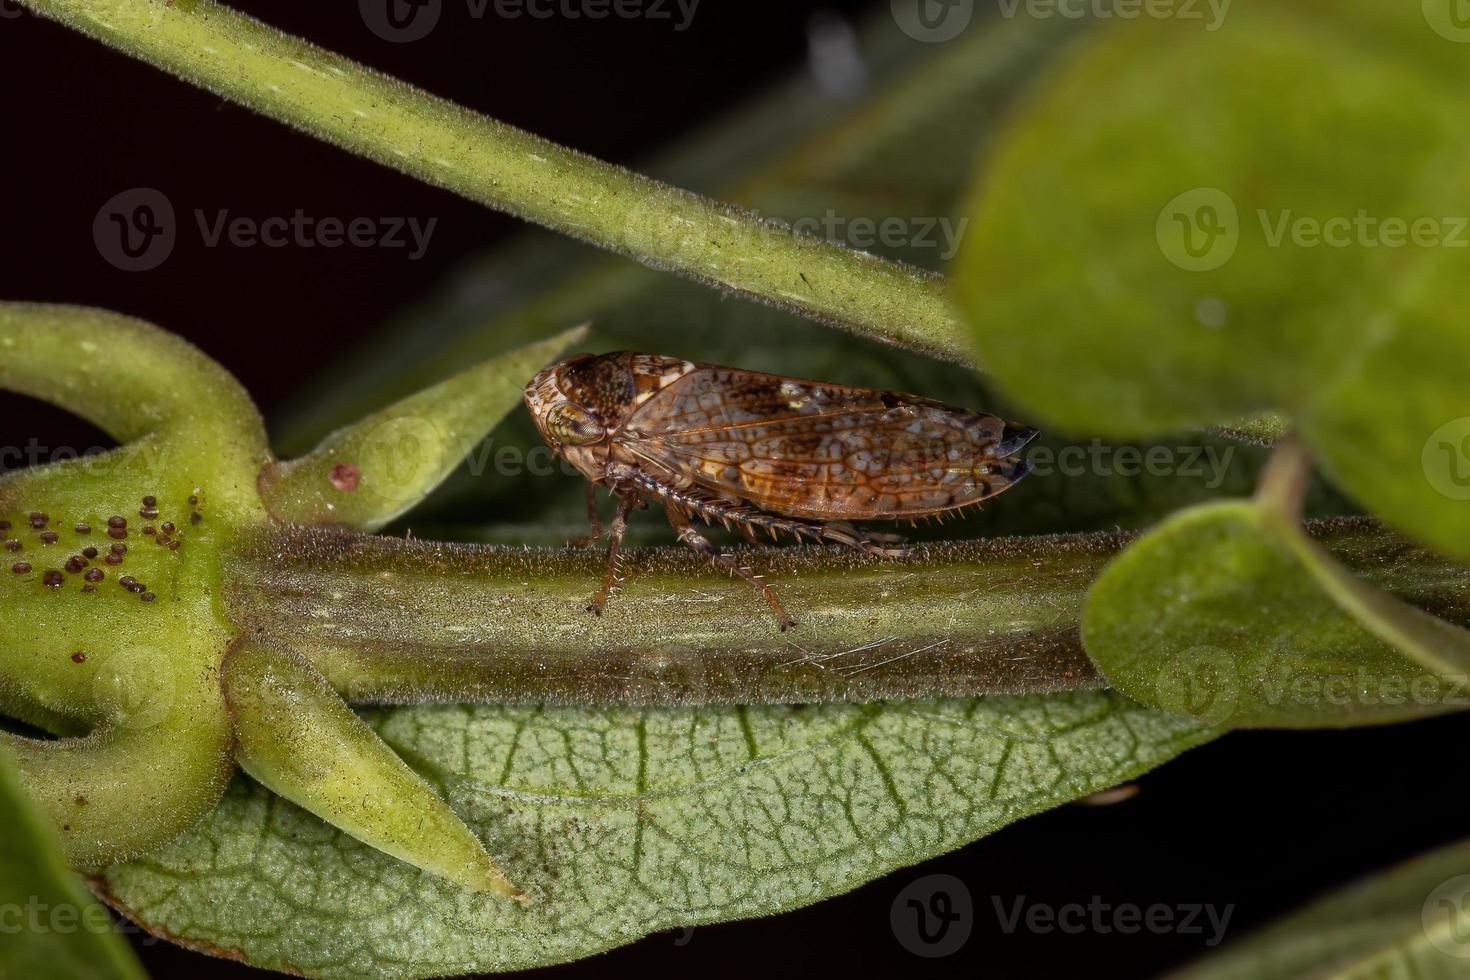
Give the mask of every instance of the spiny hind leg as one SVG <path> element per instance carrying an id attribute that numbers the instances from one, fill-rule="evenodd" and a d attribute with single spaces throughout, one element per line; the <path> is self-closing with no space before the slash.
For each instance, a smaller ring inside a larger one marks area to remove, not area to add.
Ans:
<path id="1" fill-rule="evenodd" d="M 666 513 L 681 542 L 709 558 L 713 563 L 742 578 L 760 592 L 777 618 L 780 630 L 784 632 L 794 626 L 795 622 L 786 612 L 780 601 L 764 578 L 731 556 L 723 553 L 690 523 L 689 515 L 672 502 L 666 505 Z"/>
<path id="2" fill-rule="evenodd" d="M 867 532 L 845 522 L 812 522 L 775 515 L 691 489 L 671 487 L 642 472 L 634 471 L 629 474 L 629 480 L 643 491 L 686 514 L 691 514 L 708 523 L 717 523 L 737 531 L 748 541 L 753 541 L 757 531 L 765 531 L 774 541 L 778 534 L 789 534 L 798 541 L 825 542 L 843 545 L 879 558 L 898 558 L 911 554 L 911 549 L 897 545 L 903 540 L 894 535 Z"/>
<path id="3" fill-rule="evenodd" d="M 912 555 L 913 549 L 902 535 L 866 530 L 845 522 L 824 522 L 820 525 L 824 540 L 843 545 L 880 558 L 900 558 Z"/>
<path id="4" fill-rule="evenodd" d="M 595 543 L 602 535 L 603 530 L 598 509 L 595 485 L 589 481 L 585 483 L 586 493 L 586 511 L 590 528 L 588 534 L 567 541 L 567 548 L 583 548 Z"/>
<path id="5" fill-rule="evenodd" d="M 602 586 L 587 607 L 588 611 L 600 616 L 607 602 L 620 585 L 621 579 L 620 563 L 622 542 L 627 528 L 627 518 L 633 508 L 639 504 L 640 499 L 635 490 L 621 495 L 610 528 L 610 541 L 606 556 L 604 579 Z"/>

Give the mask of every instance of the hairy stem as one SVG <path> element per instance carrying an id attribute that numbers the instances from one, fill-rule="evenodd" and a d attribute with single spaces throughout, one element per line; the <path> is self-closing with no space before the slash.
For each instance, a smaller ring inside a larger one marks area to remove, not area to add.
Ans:
<path id="1" fill-rule="evenodd" d="M 932 274 L 828 243 L 723 203 L 698 196 L 587 156 L 433 96 L 207 0 L 187 3 L 161 0 L 23 0 L 28 7 L 196 85 L 363 156 L 476 201 L 648 264 L 871 337 L 959 360 L 969 359 L 958 316 L 948 301 L 943 280 Z"/>
<path id="2" fill-rule="evenodd" d="M 243 628 L 290 642 L 349 700 L 368 703 L 453 702 L 614 704 L 801 703 L 968 696 L 1095 687 L 1102 684 L 1078 640 L 1077 623 L 1084 595 L 1103 565 L 1132 539 L 1113 534 L 926 545 L 913 559 L 883 563 L 824 548 L 763 549 L 752 556 L 798 620 L 798 628 L 782 635 L 753 591 L 680 549 L 647 549 L 628 555 L 626 585 L 599 619 L 581 611 L 600 579 L 601 553 L 440 544 L 284 527 L 262 531 L 242 544 L 227 560 L 227 612 Z M 1439 612 L 1450 601 L 1432 557 L 1367 520 L 1313 522 L 1311 533 L 1356 572 L 1407 600 Z"/>
<path id="3" fill-rule="evenodd" d="M 826 548 L 762 549 L 751 557 L 779 592 L 799 626 L 783 635 L 754 591 L 684 549 L 648 549 L 627 554 L 625 584 L 599 618 L 583 611 L 602 576 L 602 553 L 441 544 L 287 527 L 262 532 L 226 561 L 228 614 L 247 629 L 288 638 L 349 700 L 361 702 L 460 702 L 614 704 L 793 703 L 935 697 L 1096 687 L 1100 684 L 1077 640 L 1077 613 L 1089 582 L 1124 542 L 1119 536 L 931 545 L 913 560 L 880 563 Z"/>

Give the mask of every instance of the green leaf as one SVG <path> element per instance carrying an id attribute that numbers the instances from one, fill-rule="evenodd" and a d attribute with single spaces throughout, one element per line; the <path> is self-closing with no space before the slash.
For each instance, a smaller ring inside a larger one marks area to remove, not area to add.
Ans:
<path id="1" fill-rule="evenodd" d="M 1180 19 L 1146 18 L 1090 34 L 1075 59 L 1053 77 L 987 162 L 971 207 L 976 217 L 956 274 L 982 362 L 1030 421 L 1076 431 L 1138 438 L 1279 408 L 1290 414 L 1331 478 L 1372 511 L 1441 548 L 1470 556 L 1470 326 L 1458 302 L 1470 259 L 1463 220 L 1470 191 L 1462 162 L 1470 148 L 1465 62 L 1451 62 L 1418 6 L 1356 2 L 1316 11 L 1308 3 L 1273 0 L 1232 8 L 1227 25 L 1213 33 Z"/>
<path id="2" fill-rule="evenodd" d="M 1204 958 L 1196 965 L 1171 975 L 1171 980 L 1295 980 L 1302 977 L 1332 977 L 1338 980 L 1381 980 L 1397 976 L 1417 980 L 1451 980 L 1465 976 L 1470 953 L 1470 842 L 1460 842 L 1353 884 L 1263 930 Z"/>
<path id="3" fill-rule="evenodd" d="M 1470 631 L 1429 614 L 1400 600 L 1354 575 L 1294 524 L 1276 528 L 1278 533 L 1328 597 L 1372 635 L 1443 677 L 1454 680 L 1470 677 Z"/>
<path id="4" fill-rule="evenodd" d="M 148 928 L 234 950 L 253 963 L 325 977 L 406 977 L 525 968 L 589 955 L 660 929 L 753 916 L 799 907 L 980 837 L 1024 816 L 1126 780 L 1211 737 L 1208 727 L 1137 707 L 1114 694 L 1089 693 L 865 706 L 626 711 L 422 706 L 371 715 L 381 735 L 441 791 L 530 898 L 527 907 L 466 893 L 357 843 L 250 784 L 237 783 L 216 812 L 192 832 L 145 860 L 108 870 L 107 885 L 114 898 Z"/>
<path id="5" fill-rule="evenodd" d="M 258 487 L 269 511 L 279 520 L 308 525 L 337 525 L 373 531 L 414 507 L 450 475 L 506 414 L 521 403 L 522 389 L 532 375 L 587 335 L 583 325 L 486 361 L 329 435 L 313 452 L 297 460 L 272 465 L 262 472 Z"/>
<path id="6" fill-rule="evenodd" d="M 91 898 L 63 862 L 57 840 L 26 799 L 7 759 L 0 753 L 0 853 L 0 963 L 0 978 L 46 977 L 50 980 L 143 980 L 146 976 L 117 932 L 106 909 Z"/>
<path id="7" fill-rule="evenodd" d="M 1388 722 L 1465 708 L 1464 682 L 1446 681 L 1377 638 L 1397 634 L 1382 627 L 1391 598 L 1358 582 L 1344 603 L 1341 576 L 1330 593 L 1310 565 L 1323 556 L 1258 503 L 1230 502 L 1202 506 L 1176 515 L 1137 542 L 1107 568 L 1091 588 L 1083 613 L 1083 641 L 1089 655 L 1115 688 L 1143 703 L 1230 727 L 1309 727 Z M 1413 547 L 1372 525 L 1361 525 L 1352 533 L 1333 539 L 1334 551 L 1345 560 L 1377 575 L 1392 566 L 1413 568 L 1405 598 L 1459 624 L 1470 622 L 1470 568 Z M 1376 595 L 1372 632 L 1353 615 L 1364 615 L 1359 592 Z M 1440 632 L 1456 629 L 1442 622 L 1435 631 L 1423 626 L 1425 642 L 1446 642 Z M 1395 621 L 1431 619 L 1419 610 L 1398 609 Z"/>

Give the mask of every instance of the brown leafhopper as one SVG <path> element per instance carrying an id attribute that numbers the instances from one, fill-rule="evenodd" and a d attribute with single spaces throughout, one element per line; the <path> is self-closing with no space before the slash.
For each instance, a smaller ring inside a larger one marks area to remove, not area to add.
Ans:
<path id="1" fill-rule="evenodd" d="M 933 517 L 955 512 L 1000 493 L 1023 477 L 1031 466 L 1017 456 L 1038 430 L 913 396 L 700 364 L 659 355 L 619 352 L 571 357 L 542 370 L 526 387 L 524 397 L 544 440 L 588 478 L 589 543 L 602 535 L 593 488 L 606 485 L 620 499 L 612 524 L 603 585 L 587 608 L 598 615 L 619 584 L 619 552 L 629 513 L 645 501 L 661 503 L 680 540 L 760 590 L 784 630 L 795 625 L 768 584 L 735 556 L 724 553 L 693 526 L 693 519 L 725 525 L 753 543 L 758 531 L 844 545 L 878 557 L 899 557 L 906 553 L 894 537 L 863 531 L 850 522 Z"/>

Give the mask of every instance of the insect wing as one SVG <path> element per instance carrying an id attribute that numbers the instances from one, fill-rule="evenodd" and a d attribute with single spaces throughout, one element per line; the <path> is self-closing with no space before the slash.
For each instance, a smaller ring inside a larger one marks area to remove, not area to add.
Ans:
<path id="1" fill-rule="evenodd" d="M 970 506 L 1005 489 L 1029 469 L 1021 460 L 1002 458 L 1017 452 L 1035 432 L 1011 427 L 995 416 L 964 411 L 910 396 L 717 367 L 699 367 L 649 398 L 627 422 L 619 439 L 627 450 L 718 494 L 737 496 L 760 508 L 799 518 L 860 520 L 921 516 Z"/>

